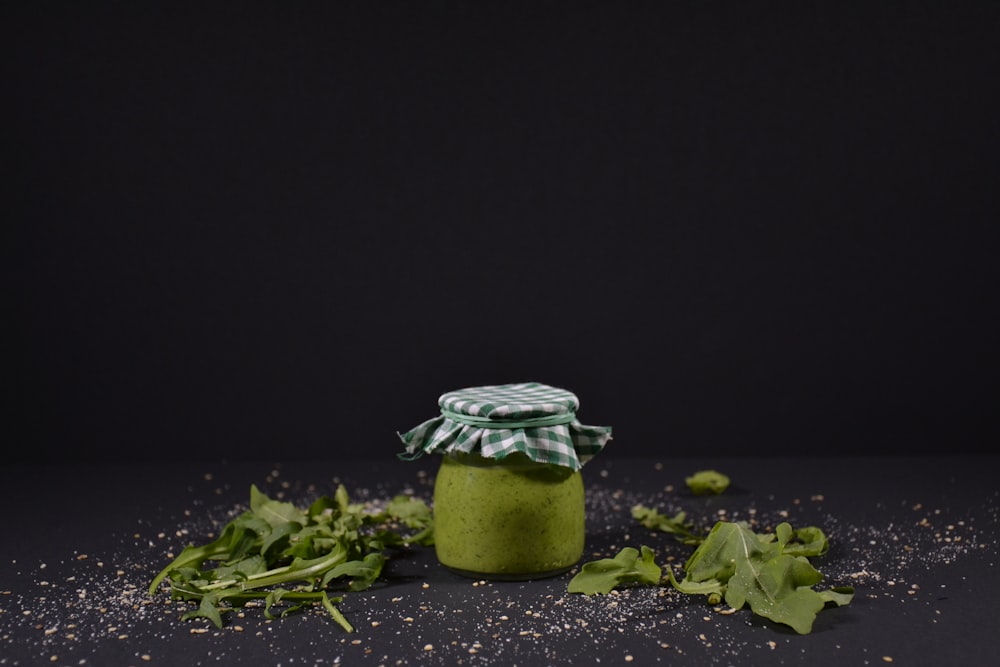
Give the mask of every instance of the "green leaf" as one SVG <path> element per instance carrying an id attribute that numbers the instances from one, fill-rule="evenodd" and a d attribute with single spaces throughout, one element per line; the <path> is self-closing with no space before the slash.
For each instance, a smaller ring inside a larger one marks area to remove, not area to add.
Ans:
<path id="1" fill-rule="evenodd" d="M 321 601 L 324 607 L 334 619 L 346 632 L 351 633 L 355 630 L 353 627 L 343 615 L 341 611 L 334 604 L 332 599 L 324 592 Z M 336 601 L 340 602 L 340 598 L 336 598 Z"/>
<path id="2" fill-rule="evenodd" d="M 686 484 L 694 495 L 715 495 L 723 493 L 730 486 L 730 481 L 729 477 L 714 470 L 703 470 L 694 473 L 694 474 L 685 478 Z"/>
<path id="3" fill-rule="evenodd" d="M 827 603 L 848 604 L 853 596 L 853 589 L 844 589 L 819 593 L 812 588 L 822 580 L 822 574 L 814 568 L 805 555 L 820 555 L 827 552 L 828 542 L 821 529 L 810 527 L 796 531 L 787 522 L 778 525 L 774 534 L 757 534 L 744 522 L 718 522 L 685 564 L 686 579 L 678 582 L 670 572 L 669 581 L 679 591 L 690 594 L 703 593 L 714 599 L 722 594 L 727 604 L 737 610 L 747 606 L 756 614 L 789 626 L 802 635 L 811 632 L 816 615 Z"/>
<path id="4" fill-rule="evenodd" d="M 725 596 L 726 603 L 735 609 L 741 609 L 747 602 L 754 613 L 791 627 L 800 634 L 806 634 L 810 632 L 817 613 L 823 608 L 825 603 L 819 594 L 810 588 L 822 580 L 822 575 L 803 558 L 783 554 L 765 561 L 754 559 L 746 559 L 738 562 L 733 577 L 729 580 Z"/>
<path id="5" fill-rule="evenodd" d="M 696 582 L 712 579 L 727 582 L 733 574 L 737 563 L 742 560 L 768 558 L 778 554 L 779 547 L 763 541 L 743 522 L 728 522 L 718 521 L 709 534 L 684 565 L 686 577 Z"/>
<path id="6" fill-rule="evenodd" d="M 689 545 L 696 546 L 704 540 L 704 536 L 697 534 L 693 531 L 694 524 L 686 521 L 686 512 L 680 511 L 671 518 L 660 513 L 656 510 L 642 505 L 635 505 L 632 509 L 632 517 L 639 521 L 643 526 L 653 530 L 657 530 L 674 535 L 675 539 Z"/>
<path id="7" fill-rule="evenodd" d="M 209 571 L 203 574 L 217 580 L 226 579 L 242 580 L 244 581 L 254 575 L 258 575 L 267 571 L 267 561 L 263 556 L 256 555 L 241 559 L 229 565 L 224 565 Z"/>
<path id="8" fill-rule="evenodd" d="M 369 588 L 380 575 L 385 561 L 381 553 L 370 553 L 362 560 L 355 560 L 341 563 L 326 573 L 320 583 L 323 588 L 332 580 L 343 577 L 353 578 L 348 586 L 349 590 L 357 591 Z"/>
<path id="9" fill-rule="evenodd" d="M 812 557 L 825 555 L 828 551 L 829 547 L 828 539 L 822 530 L 817 527 L 811 526 L 791 531 L 790 525 L 786 523 L 778 526 L 776 530 L 780 531 L 783 526 L 787 526 L 791 533 L 787 540 L 782 541 L 782 552 L 791 555 L 797 556 Z"/>
<path id="10" fill-rule="evenodd" d="M 328 522 L 335 514 L 339 515 L 340 511 L 336 501 L 328 496 L 322 496 L 314 501 L 307 510 L 307 514 L 310 520 L 319 523 Z"/>
<path id="11" fill-rule="evenodd" d="M 200 600 L 199 609 L 187 612 L 182 616 L 182 620 L 188 620 L 196 618 L 206 618 L 212 622 L 217 628 L 221 629 L 223 624 L 221 614 L 218 605 L 218 596 L 205 596 Z"/>
<path id="12" fill-rule="evenodd" d="M 334 499 L 337 507 L 341 515 L 348 513 L 350 509 L 349 496 L 345 486 L 341 483 L 335 492 Z"/>
<path id="13" fill-rule="evenodd" d="M 219 538 L 208 544 L 200 546 L 189 545 L 172 561 L 155 576 L 149 586 L 149 594 L 154 595 L 161 582 L 173 571 L 189 567 L 197 568 L 200 564 L 208 560 L 230 560 L 236 551 L 245 551 L 245 542 L 250 542 L 257 538 L 255 534 L 247 532 L 244 523 L 238 518 L 226 526 Z"/>
<path id="14" fill-rule="evenodd" d="M 377 535 L 384 545 L 401 547 L 416 544 L 427 546 L 433 545 L 433 519 L 431 509 L 423 500 L 406 495 L 401 494 L 396 496 L 387 504 L 384 512 L 379 515 L 371 517 L 371 521 L 383 521 L 398 522 L 418 532 L 408 535 L 404 535 L 395 531 L 380 531 Z"/>
<path id="15" fill-rule="evenodd" d="M 284 608 L 278 617 L 272 614 L 271 609 L 278 604 L 287 596 L 291 598 L 293 592 L 282 588 L 277 588 L 268 593 L 265 599 L 265 607 L 264 614 L 266 618 L 271 619 L 282 618 L 286 616 L 299 611 L 307 605 L 311 599 L 319 602 L 320 596 L 317 592 L 314 598 L 299 598 L 300 602 Z"/>
<path id="16" fill-rule="evenodd" d="M 833 587 L 833 588 L 820 591 L 818 592 L 827 605 L 844 606 L 850 603 L 853 599 L 854 595 L 854 591 L 853 587 Z"/>
<path id="17" fill-rule="evenodd" d="M 703 595 L 712 597 L 716 597 L 721 600 L 726 588 L 724 584 L 716 579 L 709 579 L 697 582 L 689 578 L 678 581 L 675 577 L 673 571 L 668 568 L 667 571 L 668 580 L 674 588 L 683 593 L 691 595 Z"/>
<path id="18" fill-rule="evenodd" d="M 613 558 L 607 558 L 586 563 L 568 584 L 568 592 L 590 595 L 597 594 L 606 594 L 615 588 L 627 584 L 644 584 L 655 585 L 659 583 L 661 575 L 661 568 L 655 564 L 652 549 L 642 545 L 641 552 L 631 547 L 624 548 Z"/>
<path id="19" fill-rule="evenodd" d="M 265 554 L 273 549 L 279 552 L 284 551 L 288 546 L 293 535 L 297 535 L 302 531 L 303 525 L 296 521 L 290 521 L 285 523 L 274 525 L 266 537 L 263 538 L 260 547 L 260 552 Z"/>
<path id="20" fill-rule="evenodd" d="M 394 497 L 386 506 L 386 514 L 393 519 L 401 522 L 409 528 L 416 529 L 423 529 L 432 524 L 431 510 L 424 501 L 410 496 L 401 494 Z"/>
<path id="21" fill-rule="evenodd" d="M 290 503 L 272 500 L 258 489 L 255 485 L 251 485 L 251 499 L 250 503 L 251 511 L 255 516 L 262 519 L 274 528 L 290 522 L 304 524 L 307 519 L 307 514 Z"/>

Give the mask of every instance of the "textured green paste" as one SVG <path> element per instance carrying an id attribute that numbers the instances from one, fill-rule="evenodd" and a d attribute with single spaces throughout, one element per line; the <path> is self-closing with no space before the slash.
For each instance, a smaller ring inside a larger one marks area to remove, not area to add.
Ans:
<path id="1" fill-rule="evenodd" d="M 583 553 L 585 534 L 584 488 L 580 472 L 559 466 L 533 462 L 522 454 L 513 454 L 501 460 L 483 458 L 475 454 L 449 454 L 444 456 L 435 482 L 434 497 L 435 549 L 440 562 L 451 569 L 470 576 L 500 579 L 527 579 L 553 575 L 566 571 L 578 562 Z"/>

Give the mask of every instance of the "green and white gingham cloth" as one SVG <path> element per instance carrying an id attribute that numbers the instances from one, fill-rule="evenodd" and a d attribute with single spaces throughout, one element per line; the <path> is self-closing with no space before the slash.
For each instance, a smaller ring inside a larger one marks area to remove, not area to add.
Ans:
<path id="1" fill-rule="evenodd" d="M 601 451 L 611 437 L 611 427 L 581 425 L 575 416 L 580 401 L 574 394 L 566 390 L 538 383 L 518 383 L 464 388 L 441 395 L 438 401 L 441 415 L 426 421 L 407 432 L 398 434 L 406 448 L 399 458 L 411 460 L 430 453 L 475 452 L 486 458 L 500 459 L 514 452 L 521 452 L 536 462 L 552 464 L 579 470 L 585 462 Z"/>

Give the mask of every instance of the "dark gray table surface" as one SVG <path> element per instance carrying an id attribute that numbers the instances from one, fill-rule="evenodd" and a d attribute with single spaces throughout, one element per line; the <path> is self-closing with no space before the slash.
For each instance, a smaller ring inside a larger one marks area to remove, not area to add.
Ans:
<path id="1" fill-rule="evenodd" d="M 753 664 L 872 665 L 996 664 L 997 624 L 992 596 L 1000 589 L 998 569 L 999 457 L 718 459 L 696 458 L 625 459 L 595 458 L 584 468 L 588 507 L 588 541 L 584 561 L 612 555 L 625 546 L 650 545 L 661 563 L 682 563 L 692 548 L 635 524 L 629 509 L 640 502 L 670 513 L 683 509 L 698 525 L 752 518 L 765 527 L 787 520 L 794 526 L 815 525 L 827 532 L 832 549 L 814 563 L 827 578 L 819 587 L 852 585 L 857 593 L 851 605 L 821 611 L 811 634 L 801 636 L 743 610 L 730 614 L 672 590 L 641 586 L 606 596 L 586 597 L 565 592 L 571 574 L 531 582 L 486 582 L 462 578 L 441 568 L 428 547 L 392 554 L 382 580 L 368 591 L 347 594 L 340 608 L 357 629 L 349 635 L 319 609 L 269 622 L 260 609 L 247 609 L 219 630 L 202 620 L 180 621 L 184 608 L 164 594 L 151 600 L 146 591 L 150 578 L 187 544 L 207 542 L 211 533 L 247 506 L 251 483 L 275 497 L 304 504 L 344 483 L 355 500 L 381 500 L 406 491 L 430 500 L 437 461 L 196 462 L 156 465 L 0 466 L 6 504 L 0 554 L 0 665 L 524 665 L 591 664 L 738 665 Z M 686 475 L 709 467 L 731 476 L 731 489 L 718 497 L 691 497 L 683 483 Z"/>

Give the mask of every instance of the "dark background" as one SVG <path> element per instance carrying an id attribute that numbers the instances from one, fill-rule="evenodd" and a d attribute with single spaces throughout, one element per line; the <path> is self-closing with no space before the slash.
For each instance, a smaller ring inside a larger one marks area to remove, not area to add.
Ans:
<path id="1" fill-rule="evenodd" d="M 581 398 L 580 420 L 616 429 L 606 455 L 953 453 L 993 447 L 998 438 L 996 253 L 1000 2 L 202 3 L 32 3 L 3 10 L 5 348 L 3 435 L 7 461 L 391 457 L 402 448 L 395 434 L 435 415 L 438 394 L 464 386 L 531 380 L 567 387 Z"/>

